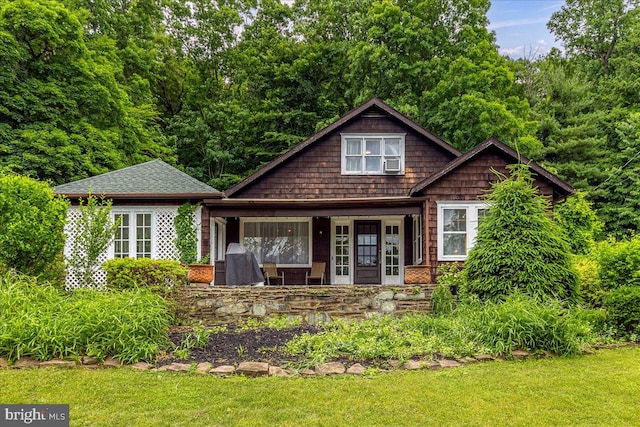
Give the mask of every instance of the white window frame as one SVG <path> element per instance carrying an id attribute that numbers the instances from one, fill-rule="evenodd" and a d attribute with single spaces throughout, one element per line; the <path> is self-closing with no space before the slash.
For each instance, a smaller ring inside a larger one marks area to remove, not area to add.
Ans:
<path id="1" fill-rule="evenodd" d="M 225 260 L 226 248 L 226 227 L 227 221 L 222 218 L 210 218 L 211 245 L 210 252 L 212 262 Z M 216 228 L 218 232 L 216 234 Z"/>
<path id="2" fill-rule="evenodd" d="M 405 171 L 405 133 L 394 133 L 364 134 L 360 133 L 356 134 L 348 133 L 343 133 L 341 136 L 341 173 L 344 175 L 404 175 Z M 368 156 L 365 150 L 366 139 L 381 139 L 380 152 L 381 163 L 380 170 L 374 171 L 366 171 L 365 163 Z M 361 159 L 361 169 L 358 171 L 351 171 L 347 170 L 347 139 L 357 139 L 361 140 L 361 153 L 358 155 Z M 399 156 L 385 155 L 385 147 L 387 139 L 399 139 Z M 385 164 L 387 160 L 391 159 L 399 157 L 400 163 L 400 171 L 385 172 Z"/>
<path id="3" fill-rule="evenodd" d="M 138 229 L 137 218 L 137 214 L 146 214 L 150 215 L 150 240 L 151 246 L 148 258 L 154 259 L 155 257 L 156 238 L 154 230 L 156 230 L 156 216 L 154 211 L 145 208 L 133 209 L 112 209 L 111 215 L 114 222 L 117 215 L 128 215 L 129 219 L 128 232 L 129 246 L 129 250 L 126 257 L 138 259 L 137 244 L 137 227 Z M 115 247 L 114 242 L 112 242 L 109 249 L 109 258 L 116 258 L 115 253 Z"/>
<path id="4" fill-rule="evenodd" d="M 310 268 L 313 257 L 312 248 L 313 244 L 312 237 L 312 218 L 302 217 L 252 217 L 248 218 L 240 218 L 240 241 L 243 245 L 245 234 L 245 224 L 248 223 L 282 222 L 293 222 L 308 223 L 308 254 L 309 258 L 307 264 L 286 264 L 278 263 L 278 267 L 289 268 Z M 260 264 L 261 268 L 262 264 Z"/>
<path id="5" fill-rule="evenodd" d="M 462 261 L 466 260 L 469 252 L 473 247 L 477 236 L 478 218 L 478 211 L 490 208 L 487 203 L 479 201 L 463 201 L 459 202 L 453 201 L 446 201 L 442 202 L 437 202 L 437 230 L 438 234 L 437 241 L 437 245 L 438 261 Z M 448 209 L 466 209 L 466 231 L 457 233 L 466 235 L 466 254 L 460 255 L 444 255 L 444 211 Z"/>
<path id="6" fill-rule="evenodd" d="M 423 262 L 424 256 L 423 252 L 424 248 L 423 243 L 423 230 L 422 215 L 416 215 L 418 214 L 412 216 L 412 227 L 413 263 L 415 265 L 419 265 Z"/>

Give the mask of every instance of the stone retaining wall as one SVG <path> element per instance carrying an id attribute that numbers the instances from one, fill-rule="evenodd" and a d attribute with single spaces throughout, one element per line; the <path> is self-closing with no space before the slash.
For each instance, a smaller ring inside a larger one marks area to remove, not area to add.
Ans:
<path id="1" fill-rule="evenodd" d="M 180 288 L 176 297 L 180 317 L 188 321 L 202 321 L 208 324 L 227 323 L 235 323 L 250 317 L 261 318 L 277 315 L 285 315 L 299 317 L 308 324 L 314 324 L 330 321 L 336 318 L 368 318 L 385 314 L 397 316 L 413 312 L 430 312 L 432 308 L 432 293 L 436 285 L 426 284 L 424 285 L 384 286 L 336 285 L 322 286 L 217 287 L 188 286 Z"/>

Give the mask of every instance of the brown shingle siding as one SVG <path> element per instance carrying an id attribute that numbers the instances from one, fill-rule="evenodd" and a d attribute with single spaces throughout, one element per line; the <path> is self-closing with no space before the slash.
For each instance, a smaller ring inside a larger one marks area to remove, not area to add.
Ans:
<path id="1" fill-rule="evenodd" d="M 373 197 L 396 196 L 406 195 L 413 186 L 451 161 L 453 156 L 423 136 L 413 132 L 391 117 L 358 117 L 339 129 L 327 135 L 287 162 L 272 170 L 258 181 L 252 183 L 233 195 L 240 198 L 269 198 L 284 199 L 307 198 L 338 198 L 359 197 L 366 195 Z M 405 175 L 341 175 L 341 133 L 405 133 Z"/>

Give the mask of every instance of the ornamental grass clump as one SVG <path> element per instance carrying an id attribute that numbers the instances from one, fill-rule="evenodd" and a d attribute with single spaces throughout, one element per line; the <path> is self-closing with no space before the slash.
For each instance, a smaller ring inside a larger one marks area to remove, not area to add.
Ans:
<path id="1" fill-rule="evenodd" d="M 575 302 L 578 297 L 577 275 L 571 264 L 570 249 L 563 235 L 563 230 L 550 219 L 549 201 L 532 186 L 533 179 L 527 166 L 522 164 L 508 166 L 512 175 L 494 184 L 486 199 L 490 207 L 488 216 L 479 224 L 476 242 L 467 259 L 464 269 L 467 281 L 466 291 L 477 296 L 482 300 L 499 301 L 514 293 L 521 293 L 539 300 L 552 299 L 563 301 Z"/>
<path id="2" fill-rule="evenodd" d="M 136 290 L 117 292 L 103 292 L 87 289 L 70 292 L 63 292 L 47 284 L 38 284 L 36 279 L 8 274 L 0 277 L 0 356 L 13 360 L 27 356 L 40 360 L 56 358 L 75 358 L 86 356 L 103 359 L 111 355 L 128 364 L 142 360 L 151 360 L 159 351 L 167 348 L 171 315 L 166 300 L 146 290 Z"/>
<path id="3" fill-rule="evenodd" d="M 291 354 L 300 355 L 317 364 L 339 356 L 359 360 L 397 359 L 402 361 L 415 357 L 428 358 L 472 356 L 479 353 L 488 353 L 496 355 L 509 355 L 512 350 L 520 349 L 536 352 L 550 351 L 562 355 L 570 355 L 580 353 L 586 345 L 597 340 L 597 332 L 593 325 L 594 315 L 578 308 L 566 309 L 559 303 L 548 300 L 543 303 L 521 294 L 514 294 L 502 302 L 482 302 L 477 299 L 469 298 L 448 315 L 434 316 L 424 313 L 409 315 L 396 319 L 389 316 L 359 321 L 337 321 L 318 334 L 303 334 L 288 342 L 286 348 Z"/>

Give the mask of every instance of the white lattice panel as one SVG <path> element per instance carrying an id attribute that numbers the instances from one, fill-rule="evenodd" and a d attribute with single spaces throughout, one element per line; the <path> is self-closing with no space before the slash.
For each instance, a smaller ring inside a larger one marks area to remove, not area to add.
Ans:
<path id="1" fill-rule="evenodd" d="M 80 211 L 75 207 L 71 207 L 67 213 L 67 221 L 64 230 L 66 237 L 64 252 L 65 258 L 70 258 L 76 234 L 80 231 L 78 222 L 80 218 Z M 76 276 L 73 271 L 67 269 L 66 280 L 66 289 L 75 289 L 83 287 L 83 285 L 79 277 Z M 95 281 L 99 288 L 103 288 L 106 282 L 106 273 L 100 268 L 94 276 Z M 99 259 L 100 264 L 107 260 L 107 252 L 104 252 Z"/>
<path id="2" fill-rule="evenodd" d="M 148 207 L 141 206 L 129 208 L 119 207 L 113 209 L 119 213 L 128 213 L 132 215 L 136 213 L 152 213 L 152 253 L 154 259 L 170 259 L 175 260 L 179 259 L 175 243 L 176 235 L 174 224 L 174 219 L 177 215 L 177 207 Z M 71 207 L 67 214 L 67 223 L 65 227 L 66 240 L 64 253 L 66 257 L 70 257 L 75 237 L 80 231 L 78 221 L 80 217 L 80 211 L 75 207 Z M 70 271 L 67 271 L 66 284 L 67 289 L 74 289 L 82 287 L 81 280 Z M 198 229 L 198 256 L 200 256 L 201 212 L 199 209 L 193 217 L 194 224 Z M 94 277 L 99 288 L 103 288 L 106 282 L 106 273 L 101 268 Z M 108 259 L 113 258 L 113 244 L 109 249 L 102 254 L 99 259 L 101 264 Z"/>
<path id="3" fill-rule="evenodd" d="M 176 235 L 174 224 L 174 219 L 177 215 L 177 208 L 167 208 L 165 209 L 159 209 L 155 210 L 155 258 L 162 259 L 170 259 L 175 260 L 179 259 L 175 243 Z"/>

